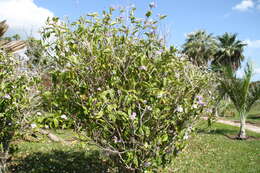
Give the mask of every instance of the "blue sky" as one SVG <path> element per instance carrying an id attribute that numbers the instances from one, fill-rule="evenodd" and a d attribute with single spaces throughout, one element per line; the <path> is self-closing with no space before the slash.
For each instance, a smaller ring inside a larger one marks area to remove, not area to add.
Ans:
<path id="1" fill-rule="evenodd" d="M 185 34 L 189 33 L 195 30 L 204 29 L 215 35 L 220 35 L 226 32 L 237 33 L 239 39 L 247 41 L 248 45 L 245 51 L 246 58 L 252 60 L 255 70 L 254 80 L 260 80 L 260 0 L 159 0 L 155 0 L 156 5 L 155 14 L 166 14 L 168 17 L 161 23 L 161 29 L 166 32 L 169 44 L 173 44 L 178 47 L 182 45 L 185 40 Z M 62 18 L 66 16 L 73 20 L 77 19 L 80 16 L 90 12 L 100 12 L 111 6 L 127 6 L 133 4 L 137 7 L 137 16 L 142 17 L 148 8 L 148 4 L 152 1 L 148 0 L 66 0 L 0 0 L 0 20 L 5 17 L 11 21 L 14 21 L 14 14 L 8 13 L 8 8 L 13 8 L 15 6 L 9 3 L 17 4 L 17 11 L 27 11 L 23 13 L 26 19 L 22 19 L 20 15 L 16 17 L 20 19 L 19 21 L 23 27 L 23 33 L 30 32 L 34 34 L 35 30 L 44 22 L 46 16 L 58 16 Z M 18 24 L 13 22 L 10 28 L 10 33 L 19 32 L 19 28 Z M 29 28 L 31 26 L 25 26 L 24 22 L 34 25 L 36 29 Z M 1 5 L 6 8 L 1 9 Z M 241 70 L 238 74 L 241 75 Z"/>

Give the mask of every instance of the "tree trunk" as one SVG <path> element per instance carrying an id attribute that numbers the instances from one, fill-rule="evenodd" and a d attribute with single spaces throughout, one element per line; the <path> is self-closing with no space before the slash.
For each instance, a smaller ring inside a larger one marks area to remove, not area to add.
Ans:
<path id="1" fill-rule="evenodd" d="M 246 128 L 246 117 L 245 113 L 240 113 L 240 130 L 238 135 L 238 139 L 242 139 L 243 140 L 247 138 L 246 135 L 245 126 Z"/>
<path id="2" fill-rule="evenodd" d="M 5 152 L 1 152 L 0 155 L 0 173 L 4 173 L 8 172 L 7 169 L 6 162 L 8 158 L 8 152 L 7 151 Z"/>

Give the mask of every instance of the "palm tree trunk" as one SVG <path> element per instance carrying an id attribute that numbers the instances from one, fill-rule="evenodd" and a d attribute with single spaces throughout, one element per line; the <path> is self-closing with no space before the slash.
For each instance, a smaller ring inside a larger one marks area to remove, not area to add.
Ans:
<path id="1" fill-rule="evenodd" d="M 245 129 L 246 125 L 246 116 L 244 112 L 240 112 L 239 115 L 240 113 L 240 130 L 238 135 L 238 139 L 246 139 L 246 133 Z"/>

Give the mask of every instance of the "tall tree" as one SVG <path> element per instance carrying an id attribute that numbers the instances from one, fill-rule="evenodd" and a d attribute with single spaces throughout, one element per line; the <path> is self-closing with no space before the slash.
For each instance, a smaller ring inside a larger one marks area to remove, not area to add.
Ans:
<path id="1" fill-rule="evenodd" d="M 213 61 L 212 62 L 212 66 L 215 67 L 220 67 L 220 68 L 224 66 L 231 65 L 233 70 L 235 70 L 235 71 L 240 67 L 241 63 L 244 59 L 243 51 L 246 44 L 242 42 L 243 41 L 237 39 L 237 35 L 235 34 L 225 33 L 221 36 L 217 37 L 218 41 L 218 47 Z"/>
<path id="2" fill-rule="evenodd" d="M 245 73 L 242 79 L 236 77 L 236 76 L 231 66 L 227 67 L 223 70 L 224 73 L 223 78 L 220 79 L 221 87 L 222 90 L 228 95 L 235 106 L 240 116 L 240 130 L 238 136 L 239 139 L 246 139 L 246 133 L 245 129 L 246 123 L 245 125 L 247 113 L 249 112 L 252 106 L 256 101 L 260 99 L 260 84 L 256 82 L 252 83 L 250 82 L 251 80 L 252 75 L 253 71 L 251 65 L 247 64 L 247 68 L 245 69 Z"/>
<path id="3" fill-rule="evenodd" d="M 203 30 L 199 30 L 188 35 L 186 41 L 183 46 L 183 53 L 185 53 L 189 58 L 192 63 L 199 66 L 207 66 L 210 61 L 212 60 L 213 56 L 215 53 L 216 45 L 216 41 L 212 35 L 213 34 L 209 34 L 205 31 Z"/>

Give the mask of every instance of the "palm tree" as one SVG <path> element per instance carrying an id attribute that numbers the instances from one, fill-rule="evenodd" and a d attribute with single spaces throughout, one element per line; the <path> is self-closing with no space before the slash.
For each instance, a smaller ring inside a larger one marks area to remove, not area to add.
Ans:
<path id="1" fill-rule="evenodd" d="M 244 59 L 243 51 L 246 44 L 239 40 L 237 40 L 237 35 L 235 34 L 225 33 L 221 36 L 217 37 L 218 39 L 218 47 L 215 54 L 214 59 L 212 62 L 212 66 L 215 67 L 221 67 L 229 65 L 231 65 L 233 70 L 237 70 L 240 67 L 241 63 Z"/>
<path id="2" fill-rule="evenodd" d="M 213 56 L 215 53 L 216 46 L 216 42 L 214 38 L 213 39 L 212 34 L 208 34 L 206 31 L 202 30 L 198 30 L 198 31 L 188 35 L 185 43 L 183 46 L 183 53 L 185 53 L 189 58 L 192 63 L 199 66 L 207 66 L 210 61 L 212 60 Z"/>
<path id="3" fill-rule="evenodd" d="M 223 70 L 224 74 L 223 78 L 220 79 L 221 87 L 221 88 L 229 97 L 235 106 L 239 114 L 240 118 L 240 130 L 238 135 L 238 139 L 246 139 L 245 124 L 247 114 L 250 110 L 252 106 L 256 101 L 260 99 L 260 84 L 256 82 L 252 83 L 250 83 L 253 71 L 251 65 L 247 64 L 247 66 L 245 70 L 245 73 L 242 79 L 237 78 L 231 66 L 225 68 L 225 70 Z"/>

